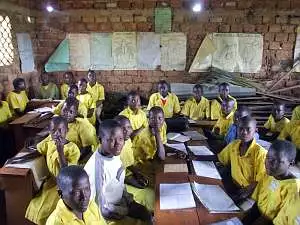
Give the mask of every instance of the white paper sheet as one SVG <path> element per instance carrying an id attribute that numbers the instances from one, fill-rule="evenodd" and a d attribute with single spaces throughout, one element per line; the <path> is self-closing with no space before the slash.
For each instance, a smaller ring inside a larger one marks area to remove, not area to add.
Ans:
<path id="1" fill-rule="evenodd" d="M 54 110 L 52 108 L 48 107 L 43 107 L 35 109 L 34 110 L 35 112 L 42 113 L 52 112 Z"/>
<path id="2" fill-rule="evenodd" d="M 213 162 L 209 161 L 192 161 L 195 172 L 197 176 L 207 177 L 210 178 L 217 179 L 221 180 L 222 179 L 218 171 Z"/>
<path id="3" fill-rule="evenodd" d="M 185 136 L 179 133 L 168 133 L 167 135 L 167 139 L 170 140 L 171 140 L 184 143 L 185 142 L 189 141 L 190 139 L 190 137 Z"/>
<path id="4" fill-rule="evenodd" d="M 16 33 L 18 48 L 21 64 L 21 69 L 22 73 L 24 73 L 33 72 L 35 68 L 33 52 L 31 39 L 29 34 L 27 33 Z M 12 43 L 8 43 L 9 46 Z M 1 42 L 0 45 L 1 47 Z"/>
<path id="5" fill-rule="evenodd" d="M 216 185 L 199 184 L 195 182 L 192 185 L 193 190 L 196 195 L 201 202 L 211 213 L 230 212 L 240 211 L 240 210 L 235 204 L 231 198 L 225 192 L 220 186 Z"/>
<path id="6" fill-rule="evenodd" d="M 199 156 L 200 155 L 214 155 L 214 153 L 209 150 L 206 146 L 188 146 L 188 147 L 194 154 L 195 155 Z"/>
<path id="7" fill-rule="evenodd" d="M 197 141 L 207 140 L 207 138 L 203 135 L 196 131 L 185 131 L 187 132 L 183 132 L 183 135 L 190 137 L 192 140 Z"/>
<path id="8" fill-rule="evenodd" d="M 164 173 L 177 172 L 183 172 L 188 173 L 188 168 L 186 164 L 165 164 L 164 167 Z"/>
<path id="9" fill-rule="evenodd" d="M 259 139 L 255 141 L 257 142 L 256 143 L 260 145 L 267 150 L 269 150 L 269 149 L 271 145 L 271 143 L 267 141 Z"/>
<path id="10" fill-rule="evenodd" d="M 191 183 L 182 183 L 180 184 L 160 184 L 160 209 L 163 210 L 177 209 L 192 208 L 196 207 L 190 184 Z"/>
<path id="11" fill-rule="evenodd" d="M 165 145 L 176 150 L 183 152 L 187 154 L 187 151 L 185 146 L 184 143 L 181 143 L 171 144 L 168 143 Z"/>

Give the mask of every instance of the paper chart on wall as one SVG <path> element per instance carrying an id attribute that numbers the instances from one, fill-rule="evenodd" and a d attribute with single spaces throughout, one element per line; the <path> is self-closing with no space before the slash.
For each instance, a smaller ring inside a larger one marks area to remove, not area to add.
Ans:
<path id="1" fill-rule="evenodd" d="M 184 71 L 186 66 L 186 50 L 187 38 L 185 34 L 183 33 L 171 33 L 169 34 L 161 34 L 161 69 L 164 71 L 171 71 L 175 70 L 180 71 Z"/>
<path id="2" fill-rule="evenodd" d="M 298 27 L 297 30 L 297 35 L 295 47 L 294 54 L 294 63 L 296 63 L 297 59 L 300 60 L 300 27 Z M 300 65 L 299 63 L 297 67 L 296 65 L 295 72 L 300 72 Z"/>
<path id="3" fill-rule="evenodd" d="M 17 40 L 19 53 L 20 57 L 21 65 L 21 69 L 22 73 L 25 73 L 34 71 L 35 67 L 33 53 L 32 44 L 30 36 L 28 33 L 18 33 L 16 34 Z M 7 45 L 11 45 L 11 43 L 7 43 Z M 0 45 L 1 47 L 1 43 Z"/>
<path id="4" fill-rule="evenodd" d="M 68 34 L 69 45 L 70 55 L 70 62 L 71 68 L 72 70 L 83 71 L 89 70 L 91 65 L 90 54 L 90 35 L 88 34 Z"/>
<path id="5" fill-rule="evenodd" d="M 161 63 L 161 58 L 160 53 L 161 55 L 160 48 L 160 35 L 152 32 L 140 32 L 142 33 L 138 33 L 137 39 L 138 51 L 138 69 L 145 70 L 155 70 Z"/>
<path id="6" fill-rule="evenodd" d="M 119 70 L 133 70 L 137 68 L 137 50 L 136 37 L 136 33 L 134 32 L 114 32 L 112 36 L 112 50 L 114 69 Z"/>
<path id="7" fill-rule="evenodd" d="M 111 70 L 113 69 L 112 48 L 112 34 L 110 33 L 91 33 L 90 38 L 90 44 L 91 64 L 91 69 L 96 70 Z"/>

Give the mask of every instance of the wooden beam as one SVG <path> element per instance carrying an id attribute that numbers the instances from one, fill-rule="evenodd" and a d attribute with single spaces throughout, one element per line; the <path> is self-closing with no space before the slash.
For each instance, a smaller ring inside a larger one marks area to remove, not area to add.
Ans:
<path id="1" fill-rule="evenodd" d="M 300 88 L 300 85 L 297 85 L 293 86 L 280 89 L 274 90 L 267 93 L 272 93 L 270 94 L 275 93 L 282 92 L 295 89 L 298 88 Z"/>

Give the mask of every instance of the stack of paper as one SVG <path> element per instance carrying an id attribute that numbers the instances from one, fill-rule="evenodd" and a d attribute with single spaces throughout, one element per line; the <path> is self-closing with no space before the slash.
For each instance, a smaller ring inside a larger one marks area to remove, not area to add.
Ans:
<path id="1" fill-rule="evenodd" d="M 217 179 L 221 180 L 222 179 L 218 171 L 213 162 L 209 161 L 192 161 L 195 172 L 197 176 L 207 177 L 210 178 Z"/>
<path id="2" fill-rule="evenodd" d="M 186 164 L 165 164 L 164 167 L 164 173 L 179 172 L 189 173 L 188 172 L 188 168 Z"/>
<path id="3" fill-rule="evenodd" d="M 243 223 L 236 217 L 234 217 L 234 218 L 219 222 L 210 224 L 211 225 L 243 225 Z"/>
<path id="4" fill-rule="evenodd" d="M 34 109 L 35 112 L 42 113 L 46 113 L 51 112 L 54 110 L 52 108 L 48 107 L 44 107 L 40 108 Z"/>
<path id="5" fill-rule="evenodd" d="M 185 136 L 179 133 L 168 133 L 167 135 L 167 139 L 170 140 L 184 143 L 185 142 L 189 141 L 190 139 L 190 137 Z"/>
<path id="6" fill-rule="evenodd" d="M 183 153 L 187 154 L 187 151 L 185 146 L 184 143 L 171 144 L 167 143 L 166 146 L 174 149 L 178 151 L 185 152 Z"/>
<path id="7" fill-rule="evenodd" d="M 216 185 L 199 184 L 195 182 L 192 184 L 192 188 L 197 197 L 201 202 L 208 210 L 211 213 L 228 213 L 239 212 L 240 210 L 235 204 L 232 199 L 228 196 L 220 186 Z"/>
<path id="8" fill-rule="evenodd" d="M 190 137 L 192 140 L 197 141 L 202 141 L 207 139 L 205 136 L 196 131 L 185 131 L 187 132 L 183 132 L 183 135 Z"/>
<path id="9" fill-rule="evenodd" d="M 214 153 L 209 150 L 206 146 L 189 146 L 187 147 L 191 150 L 189 151 L 192 151 L 194 155 L 201 156 L 210 155 L 214 155 Z"/>
<path id="10" fill-rule="evenodd" d="M 179 209 L 192 208 L 196 207 L 195 201 L 193 195 L 190 183 L 183 183 L 179 184 L 160 184 L 160 209 L 162 210 Z"/>

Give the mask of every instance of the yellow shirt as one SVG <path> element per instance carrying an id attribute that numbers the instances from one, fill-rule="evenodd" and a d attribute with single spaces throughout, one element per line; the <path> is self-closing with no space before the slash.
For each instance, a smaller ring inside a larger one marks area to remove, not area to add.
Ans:
<path id="1" fill-rule="evenodd" d="M 95 104 L 91 95 L 92 94 L 87 93 L 85 94 L 78 94 L 76 98 L 80 101 L 80 103 L 84 104 L 87 109 L 90 109 L 95 108 Z"/>
<path id="2" fill-rule="evenodd" d="M 278 137 L 278 139 L 283 140 L 288 139 L 286 138 L 290 137 L 292 142 L 296 145 L 297 149 L 300 149 L 300 120 L 292 120 L 290 123 L 286 124 L 286 125 Z"/>
<path id="3" fill-rule="evenodd" d="M 60 170 L 59 156 L 58 155 L 57 148 L 54 141 L 52 139 L 50 134 L 49 136 L 42 141 L 37 145 L 37 149 L 41 154 L 46 156 L 46 160 L 47 166 L 51 174 L 56 177 L 58 174 Z M 80 157 L 80 151 L 76 144 L 70 142 L 64 145 L 64 154 L 69 165 L 73 164 L 77 164 Z"/>
<path id="4" fill-rule="evenodd" d="M 167 118 L 172 118 L 174 113 L 179 113 L 181 109 L 180 110 L 180 106 L 178 98 L 175 94 L 171 93 L 168 93 L 165 104 L 163 104 L 162 99 L 162 95 L 161 97 L 160 93 L 155 93 L 150 96 L 150 97 L 148 105 L 147 110 L 149 110 L 154 106 L 158 106 L 162 108 L 164 112 L 164 117 Z"/>
<path id="5" fill-rule="evenodd" d="M 252 197 L 257 203 L 257 205 L 262 215 L 272 220 L 277 216 L 279 212 L 283 207 L 284 203 L 291 201 L 299 190 L 300 180 L 296 179 L 278 180 L 271 176 L 265 175 L 258 184 L 253 194 L 252 193 Z"/>
<path id="6" fill-rule="evenodd" d="M 217 121 L 213 128 L 213 130 L 214 132 L 216 128 L 219 128 L 220 129 L 220 133 L 218 134 L 223 135 L 225 136 L 229 128 L 233 123 L 234 117 L 234 113 L 233 111 L 227 116 L 222 115 Z"/>
<path id="7" fill-rule="evenodd" d="M 250 145 L 245 155 L 240 157 L 240 152 L 239 148 L 242 140 L 236 140 L 232 142 L 228 145 L 218 154 L 218 158 L 221 163 L 226 166 L 231 166 L 231 174 L 234 181 L 242 187 L 245 187 L 256 181 L 258 182 L 261 178 L 266 172 L 265 167 L 265 160 L 267 152 L 265 149 L 256 143 L 255 138 Z"/>
<path id="8" fill-rule="evenodd" d="M 294 120 L 300 120 L 300 106 L 298 106 L 293 110 L 292 115 L 292 119 L 291 117 L 292 122 Z"/>
<path id="9" fill-rule="evenodd" d="M 12 118 L 12 115 L 10 110 L 9 107 L 8 103 L 6 101 L 2 101 L 2 106 L 0 106 L 0 123 L 4 123 L 5 122 L 11 118 Z"/>
<path id="10" fill-rule="evenodd" d="M 146 114 L 143 110 L 139 109 L 136 115 L 129 107 L 127 107 L 119 114 L 122 115 L 126 117 L 130 120 L 131 125 L 134 131 L 142 127 L 144 127 L 144 128 L 148 126 L 148 122 Z"/>
<path id="11" fill-rule="evenodd" d="M 216 120 L 220 118 L 222 114 L 222 111 L 220 102 L 222 102 L 222 100 L 219 95 L 218 99 L 213 100 L 211 103 L 211 118 L 212 120 Z M 235 103 L 234 106 L 233 112 L 235 112 L 237 108 L 237 102 L 235 98 L 229 95 L 228 96 L 229 98 L 234 100 Z"/>
<path id="12" fill-rule="evenodd" d="M 104 88 L 102 85 L 97 82 L 96 83 L 92 88 L 88 82 L 87 86 L 87 90 L 91 95 L 95 104 L 98 102 L 96 101 L 100 101 L 105 99 L 105 95 Z"/>
<path id="13" fill-rule="evenodd" d="M 60 88 L 61 95 L 61 99 L 65 100 L 68 96 L 69 85 L 64 83 L 63 83 Z"/>
<path id="14" fill-rule="evenodd" d="M 59 99 L 59 91 L 56 85 L 57 84 L 51 83 L 47 84 L 49 85 L 44 85 L 46 86 L 41 85 L 39 94 L 39 98 L 44 99 Z"/>
<path id="15" fill-rule="evenodd" d="M 12 92 L 9 93 L 7 97 L 7 101 L 12 112 L 13 114 L 15 109 L 20 109 L 22 113 L 23 112 L 25 111 L 27 104 L 29 101 L 29 100 L 25 91 L 21 91 L 20 93 L 16 93 L 12 91 Z"/>
<path id="16" fill-rule="evenodd" d="M 194 97 L 193 97 L 186 101 L 181 111 L 182 114 L 188 117 L 193 120 L 200 120 L 206 118 L 210 118 L 210 105 L 209 100 L 202 96 L 200 101 L 198 104 L 196 101 Z"/>
<path id="17" fill-rule="evenodd" d="M 284 117 L 279 121 L 276 122 L 273 116 L 274 115 L 270 115 L 267 122 L 264 125 L 265 128 L 269 130 L 273 133 L 277 133 L 276 132 L 280 133 L 282 131 L 286 124 L 290 122 L 286 117 Z"/>
<path id="18" fill-rule="evenodd" d="M 134 163 L 134 158 L 132 146 L 132 142 L 131 139 L 127 139 L 129 140 L 126 140 L 120 155 L 120 158 L 124 167 L 126 168 L 132 166 Z"/>
<path id="19" fill-rule="evenodd" d="M 149 127 L 148 127 L 146 128 L 145 128 L 134 138 L 133 143 L 133 148 L 135 161 L 136 163 L 145 161 L 151 159 L 153 159 L 156 153 L 157 149 L 155 136 L 153 136 Z M 164 144 L 168 143 L 167 142 L 166 131 L 167 128 L 165 124 L 164 124 L 162 128 L 160 130 L 160 136 L 163 143 Z"/>
<path id="20" fill-rule="evenodd" d="M 106 223 L 104 219 L 100 216 L 98 207 L 94 201 L 91 201 L 87 209 L 83 214 L 83 220 L 81 220 L 71 211 L 67 208 L 62 199 L 60 199 L 57 204 L 56 208 L 49 217 L 46 223 L 46 225 L 105 225 Z"/>
<path id="21" fill-rule="evenodd" d="M 83 104 L 79 102 L 78 111 L 78 113 L 81 117 L 86 118 L 87 116 L 87 109 L 84 104 Z M 62 107 L 63 107 L 64 101 L 61 102 L 54 108 L 53 113 L 57 115 L 60 115 Z"/>
<path id="22" fill-rule="evenodd" d="M 273 221 L 273 224 L 276 225 L 300 225 L 300 198 L 298 192 L 297 194 L 292 200 L 285 203 L 283 207 Z"/>
<path id="23" fill-rule="evenodd" d="M 92 146 L 93 149 L 97 147 L 98 145 L 98 140 L 96 135 L 96 131 L 92 124 L 86 119 L 84 118 L 76 118 L 75 122 L 71 123 L 68 124 L 67 140 L 68 140 L 75 143 L 80 149 L 84 147 Z"/>

